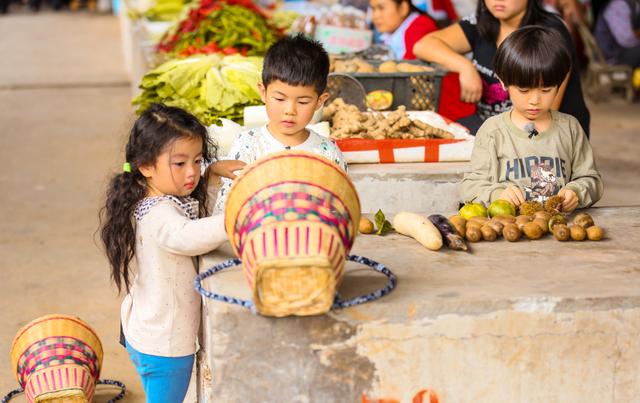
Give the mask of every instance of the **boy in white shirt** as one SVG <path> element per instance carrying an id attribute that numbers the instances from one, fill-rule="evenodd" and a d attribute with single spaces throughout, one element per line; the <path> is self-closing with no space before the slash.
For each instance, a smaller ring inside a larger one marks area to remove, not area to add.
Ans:
<path id="1" fill-rule="evenodd" d="M 316 153 L 332 161 L 346 171 L 347 167 L 341 152 L 333 141 L 306 128 L 316 111 L 321 108 L 329 94 L 325 92 L 329 70 L 329 57 L 321 44 L 301 35 L 284 37 L 270 48 L 265 56 L 262 75 L 262 82 L 259 86 L 262 99 L 266 106 L 269 122 L 262 127 L 243 131 L 235 141 L 226 159 L 239 160 L 249 164 L 266 155 L 286 150 L 298 150 Z M 223 183 L 218 195 L 215 207 L 216 212 L 223 212 L 232 181 L 223 177 Z"/>

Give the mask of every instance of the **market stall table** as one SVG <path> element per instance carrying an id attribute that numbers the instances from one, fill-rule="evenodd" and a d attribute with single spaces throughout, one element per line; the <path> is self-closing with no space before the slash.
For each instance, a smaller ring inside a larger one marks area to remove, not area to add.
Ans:
<path id="1" fill-rule="evenodd" d="M 370 397 L 393 397 L 407 403 L 418 390 L 429 387 L 437 392 L 442 402 L 582 402 L 638 402 L 640 383 L 637 370 L 640 357 L 640 207 L 590 208 L 595 221 L 607 231 L 604 241 L 558 242 L 548 235 L 541 240 L 510 243 L 504 240 L 471 244 L 471 253 L 443 249 L 437 252 L 427 250 L 412 239 L 395 234 L 384 236 L 359 236 L 352 253 L 364 255 L 388 265 L 400 278 L 396 290 L 378 301 L 316 317 L 267 318 L 255 315 L 243 308 L 205 299 L 203 306 L 203 328 L 202 349 L 198 362 L 198 402 L 358 402 L 363 391 Z M 349 263 L 340 294 L 347 297 L 365 293 L 384 285 L 384 277 Z M 249 290 L 240 268 L 215 275 L 203 282 L 206 289 L 238 297 L 249 298 Z M 203 257 L 201 271 L 232 256 L 229 247 Z"/>

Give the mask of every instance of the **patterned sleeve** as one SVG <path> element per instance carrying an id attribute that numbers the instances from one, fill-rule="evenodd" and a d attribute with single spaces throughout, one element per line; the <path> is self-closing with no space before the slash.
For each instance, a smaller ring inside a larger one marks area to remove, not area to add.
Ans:
<path id="1" fill-rule="evenodd" d="M 332 141 L 332 143 L 334 147 L 334 156 L 333 161 L 334 161 L 346 172 L 348 172 L 348 166 L 341 151 L 336 144 Z"/>
<path id="2" fill-rule="evenodd" d="M 241 160 L 248 164 L 255 160 L 255 152 L 256 130 L 252 129 L 241 133 L 234 142 L 228 154 L 224 159 L 227 160 Z M 233 182 L 231 179 L 226 178 L 222 178 L 222 183 L 214 208 L 214 214 L 218 214 L 223 213 L 226 203 L 226 199 Z"/>
<path id="3" fill-rule="evenodd" d="M 347 164 L 341 151 L 337 145 L 333 140 L 326 138 L 322 138 L 320 145 L 321 149 L 319 150 L 319 154 L 330 160 L 342 168 L 347 173 Z"/>

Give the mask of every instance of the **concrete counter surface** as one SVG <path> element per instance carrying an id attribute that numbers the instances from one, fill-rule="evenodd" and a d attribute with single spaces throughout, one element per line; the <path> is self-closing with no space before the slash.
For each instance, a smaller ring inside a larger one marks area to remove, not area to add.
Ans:
<path id="1" fill-rule="evenodd" d="M 433 388 L 443 402 L 579 402 L 588 399 L 600 402 L 640 402 L 640 379 L 637 368 L 640 356 L 640 217 L 639 207 L 589 209 L 596 223 L 606 229 L 603 241 L 559 242 L 548 236 L 540 240 L 511 243 L 504 240 L 471 244 L 471 253 L 445 249 L 433 253 L 409 238 L 396 234 L 359 236 L 352 253 L 366 256 L 387 265 L 398 277 L 398 285 L 391 294 L 373 302 L 316 317 L 264 318 L 241 308 L 205 299 L 203 311 L 203 351 L 199 359 L 199 401 L 220 402 L 356 402 L 364 391 L 370 397 L 394 397 L 405 403 L 420 389 Z M 344 298 L 367 293 L 385 284 L 384 276 L 349 262 L 340 291 Z M 239 267 L 204 281 L 205 288 L 232 296 L 249 298 L 250 292 Z M 204 257 L 202 270 L 231 256 L 228 247 Z"/>

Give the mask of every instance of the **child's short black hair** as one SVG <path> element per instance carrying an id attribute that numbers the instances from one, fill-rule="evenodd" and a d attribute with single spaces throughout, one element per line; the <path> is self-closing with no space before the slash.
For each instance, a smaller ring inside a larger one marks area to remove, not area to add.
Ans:
<path id="1" fill-rule="evenodd" d="M 273 81 L 278 80 L 293 86 L 308 86 L 313 85 L 318 95 L 322 94 L 326 88 L 329 71 L 329 56 L 321 44 L 317 41 L 308 38 L 301 34 L 284 37 L 271 46 L 265 55 L 262 74 L 262 81 L 265 88 Z"/>
<path id="2" fill-rule="evenodd" d="M 503 82 L 504 86 L 516 86 L 522 88 L 556 87 L 561 85 L 571 68 L 571 56 L 560 33 L 553 29 L 540 26 L 527 26 L 519 29 L 510 34 L 500 45 L 494 58 L 494 70 L 499 79 Z"/>

